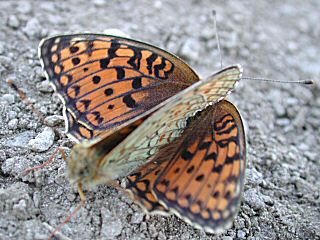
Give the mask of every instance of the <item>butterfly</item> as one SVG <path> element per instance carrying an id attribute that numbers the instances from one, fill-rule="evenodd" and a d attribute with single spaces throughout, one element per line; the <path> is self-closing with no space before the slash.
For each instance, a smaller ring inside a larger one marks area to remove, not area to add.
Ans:
<path id="1" fill-rule="evenodd" d="M 242 67 L 237 65 L 224 68 L 206 79 L 200 79 L 193 69 L 176 56 L 150 44 L 131 39 L 109 35 L 89 34 L 59 35 L 41 41 L 39 48 L 39 56 L 47 77 L 64 104 L 63 112 L 68 136 L 77 143 L 73 148 L 67 162 L 69 181 L 78 185 L 80 196 L 84 196 L 82 190 L 82 186 L 93 187 L 99 184 L 110 184 L 116 179 L 126 177 L 128 181 L 127 190 L 135 201 L 150 213 L 173 213 L 195 227 L 210 232 L 218 232 L 230 225 L 239 208 L 244 178 L 245 162 L 245 136 L 240 114 L 232 103 L 223 99 L 235 88 L 242 76 Z"/>

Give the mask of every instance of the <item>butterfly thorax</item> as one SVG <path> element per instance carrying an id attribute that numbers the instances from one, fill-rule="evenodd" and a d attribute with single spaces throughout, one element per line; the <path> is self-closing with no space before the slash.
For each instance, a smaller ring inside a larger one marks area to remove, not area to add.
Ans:
<path id="1" fill-rule="evenodd" d="M 119 144 L 149 116 L 146 116 L 115 132 L 107 137 L 100 137 L 100 140 L 94 141 L 90 140 L 86 140 L 74 146 L 71 153 L 70 160 L 68 163 L 68 175 L 72 183 L 73 182 L 80 182 L 84 185 L 90 186 L 92 187 L 99 184 L 107 182 L 126 175 L 131 171 L 133 166 L 130 164 L 118 164 L 110 159 L 109 154 L 111 150 Z"/>
<path id="2" fill-rule="evenodd" d="M 81 183 L 86 186 L 93 187 L 100 183 L 105 183 L 111 180 L 117 177 L 112 175 L 107 175 L 101 172 L 100 164 L 103 159 L 105 155 L 105 151 L 103 149 L 92 146 L 85 146 L 88 144 L 81 143 L 74 146 L 71 153 L 70 158 L 68 162 L 68 177 L 72 183 Z"/>

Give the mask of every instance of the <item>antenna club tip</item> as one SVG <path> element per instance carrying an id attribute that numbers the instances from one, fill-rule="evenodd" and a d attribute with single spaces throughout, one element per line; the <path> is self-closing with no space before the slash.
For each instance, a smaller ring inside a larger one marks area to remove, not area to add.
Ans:
<path id="1" fill-rule="evenodd" d="M 305 83 L 303 84 L 311 85 L 315 84 L 315 81 L 313 80 L 307 80 L 303 82 Z"/>

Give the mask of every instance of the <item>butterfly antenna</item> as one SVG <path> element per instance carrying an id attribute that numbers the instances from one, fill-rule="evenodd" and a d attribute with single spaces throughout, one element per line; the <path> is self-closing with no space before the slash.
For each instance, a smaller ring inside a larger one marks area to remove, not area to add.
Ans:
<path id="1" fill-rule="evenodd" d="M 220 67 L 222 70 L 222 57 L 220 45 L 220 41 L 218 33 L 217 24 L 216 15 L 216 11 L 214 10 L 212 10 L 212 13 L 214 25 L 215 36 L 217 44 L 218 50 L 220 61 Z"/>
<path id="2" fill-rule="evenodd" d="M 301 84 L 310 85 L 314 84 L 315 81 L 313 80 L 296 80 L 292 81 L 284 80 L 271 79 L 255 77 L 242 77 L 241 79 L 245 80 L 262 81 L 268 82 L 283 83 L 288 83 Z"/>

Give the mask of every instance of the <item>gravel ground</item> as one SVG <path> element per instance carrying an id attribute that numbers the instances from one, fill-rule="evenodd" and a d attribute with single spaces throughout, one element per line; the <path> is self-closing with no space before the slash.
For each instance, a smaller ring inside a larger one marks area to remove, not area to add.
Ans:
<path id="1" fill-rule="evenodd" d="M 182 57 L 203 76 L 207 76 L 220 68 L 218 53 L 210 11 L 216 9 L 224 66 L 240 62 L 246 76 L 259 76 L 286 80 L 307 79 L 320 79 L 320 11 L 319 0 L 303 1 L 296 0 L 274 1 L 195 1 L 171 0 L 142 1 L 73 0 L 67 1 L 12 1 L 1 0 L 0 5 L 0 200 L 0 239 L 47 239 L 51 227 L 57 226 L 79 204 L 79 197 L 75 188 L 71 186 L 65 176 L 65 162 L 59 157 L 51 166 L 23 177 L 21 172 L 28 167 L 37 165 L 47 160 L 59 145 L 71 150 L 72 143 L 63 133 L 64 123 L 61 117 L 61 103 L 44 78 L 37 55 L 37 47 L 42 37 L 59 33 L 93 32 L 101 33 L 110 28 L 119 29 L 134 38 L 144 40 L 164 48 Z M 313 86 L 278 84 L 244 80 L 230 98 L 238 107 L 245 121 L 248 144 L 246 182 L 241 209 L 235 220 L 232 228 L 219 235 L 211 235 L 195 229 L 175 217 L 146 216 L 126 195 L 110 187 L 102 186 L 88 193 L 88 203 L 62 230 L 63 235 L 73 239 L 256 239 L 320 239 L 320 201 L 319 197 L 320 181 L 320 91 L 319 83 Z M 22 87 L 35 105 L 46 117 L 46 127 L 6 84 L 8 78 L 14 79 L 17 84 Z M 58 127 L 59 134 L 53 133 L 52 126 Z"/>

